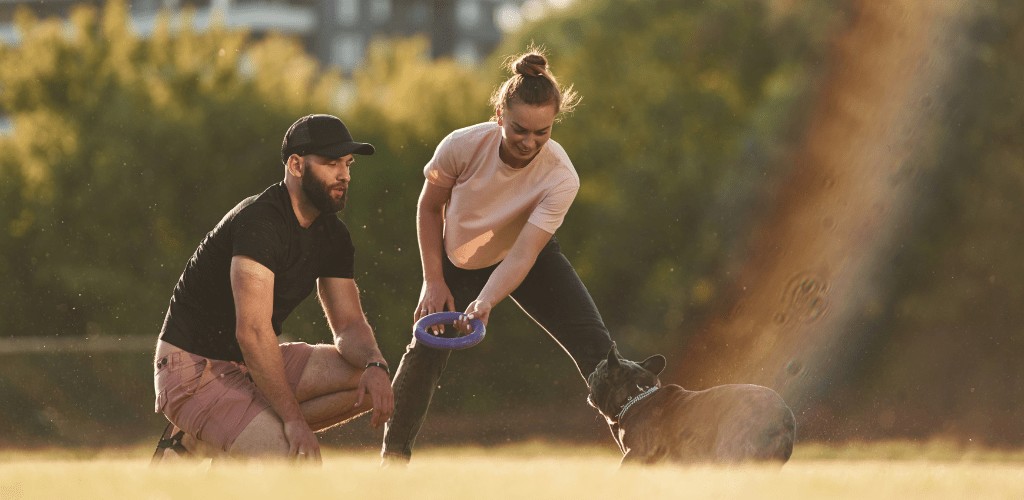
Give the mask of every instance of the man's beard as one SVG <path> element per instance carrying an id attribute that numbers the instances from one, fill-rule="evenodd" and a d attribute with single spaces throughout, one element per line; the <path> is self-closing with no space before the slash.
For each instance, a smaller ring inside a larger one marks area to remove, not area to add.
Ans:
<path id="1" fill-rule="evenodd" d="M 311 171 L 307 170 L 301 178 L 301 186 L 303 191 L 314 207 L 322 213 L 329 214 L 334 214 L 344 209 L 347 199 L 347 186 L 340 199 L 336 200 L 330 194 L 331 190 L 325 183 L 314 175 Z"/>

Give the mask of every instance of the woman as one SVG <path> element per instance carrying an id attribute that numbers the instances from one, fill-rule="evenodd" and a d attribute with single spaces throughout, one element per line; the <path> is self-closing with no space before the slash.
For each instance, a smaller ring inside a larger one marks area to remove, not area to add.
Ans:
<path id="1" fill-rule="evenodd" d="M 426 179 L 418 204 L 417 225 L 424 280 L 414 319 L 445 310 L 465 312 L 464 318 L 478 318 L 486 325 L 492 307 L 509 295 L 558 342 L 574 360 L 584 379 L 608 353 L 612 341 L 593 301 L 553 237 L 579 189 L 579 179 L 564 149 L 549 137 L 554 123 L 561 113 L 569 112 L 579 99 L 572 89 L 560 88 L 543 55 L 532 50 L 508 64 L 514 74 L 491 96 L 496 115 L 492 121 L 457 130 L 445 138 L 424 170 Z M 433 349 L 418 342 L 413 337 L 394 378 L 395 410 L 385 430 L 382 454 L 386 463 L 392 460 L 409 461 L 411 449 L 450 351 Z M 455 324 L 465 331 L 466 320 Z"/>

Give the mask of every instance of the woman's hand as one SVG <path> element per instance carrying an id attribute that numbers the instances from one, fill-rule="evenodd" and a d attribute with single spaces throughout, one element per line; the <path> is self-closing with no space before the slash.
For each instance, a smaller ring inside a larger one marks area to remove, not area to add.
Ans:
<path id="1" fill-rule="evenodd" d="M 486 327 L 489 317 L 493 305 L 486 301 L 482 301 L 478 299 L 469 304 L 465 312 L 458 320 L 454 322 L 454 326 L 464 334 L 470 334 L 474 330 L 469 320 L 476 319 L 481 321 Z"/>
<path id="2" fill-rule="evenodd" d="M 427 315 L 447 310 L 454 311 L 454 299 L 449 289 L 443 280 L 436 281 L 424 281 L 421 291 L 420 299 L 414 314 L 414 322 Z M 431 331 L 434 335 L 438 335 L 444 332 L 444 325 L 433 326 Z"/>

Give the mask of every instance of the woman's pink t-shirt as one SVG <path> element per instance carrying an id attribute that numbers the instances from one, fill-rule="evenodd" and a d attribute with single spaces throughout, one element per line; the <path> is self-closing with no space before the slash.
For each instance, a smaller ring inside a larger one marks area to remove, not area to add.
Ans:
<path id="1" fill-rule="evenodd" d="M 465 269 L 478 269 L 497 264 L 507 255 L 527 222 L 553 234 L 561 224 L 580 186 L 578 175 L 563 148 L 553 140 L 548 140 L 542 149 L 528 165 L 519 169 L 511 168 L 498 157 L 502 131 L 496 122 L 487 122 L 454 131 L 439 144 L 433 157 L 424 169 L 426 180 L 438 186 L 452 189 L 451 197 L 445 211 L 444 241 L 447 255 L 456 266 Z"/>

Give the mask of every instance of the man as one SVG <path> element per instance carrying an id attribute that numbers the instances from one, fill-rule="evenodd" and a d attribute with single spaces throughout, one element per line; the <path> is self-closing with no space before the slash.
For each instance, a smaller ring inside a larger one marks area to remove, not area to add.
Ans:
<path id="1" fill-rule="evenodd" d="M 171 423 L 157 446 L 154 463 L 169 455 L 201 451 L 232 456 L 290 457 L 320 462 L 320 451 L 315 433 L 373 409 L 371 427 L 378 428 L 388 420 L 394 405 L 389 370 L 362 311 L 353 272 L 354 249 L 347 227 L 334 214 L 345 206 L 354 154 L 373 155 L 373 145 L 355 142 L 343 122 L 331 115 L 310 115 L 297 120 L 287 131 L 281 148 L 286 178 L 260 194 L 246 199 L 232 209 L 202 241 L 176 284 L 157 346 L 155 368 L 156 411 L 163 412 Z M 316 288 L 335 340 L 334 345 L 277 344 L 284 318 Z"/>

